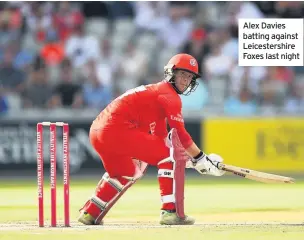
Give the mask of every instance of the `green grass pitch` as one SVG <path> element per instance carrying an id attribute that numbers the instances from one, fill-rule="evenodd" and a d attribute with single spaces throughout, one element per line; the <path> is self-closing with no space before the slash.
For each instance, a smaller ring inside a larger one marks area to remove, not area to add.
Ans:
<path id="1" fill-rule="evenodd" d="M 285 239 L 304 240 L 304 181 L 299 181 L 295 184 L 280 185 L 257 183 L 244 179 L 237 180 L 212 178 L 191 178 L 186 181 L 185 203 L 186 213 L 196 218 L 196 224 L 192 226 L 177 226 L 167 227 L 158 225 L 160 202 L 159 191 L 156 179 L 145 177 L 133 186 L 120 200 L 107 215 L 104 226 L 85 226 L 77 223 L 78 210 L 92 194 L 99 179 L 90 178 L 82 180 L 78 178 L 71 179 L 71 198 L 70 202 L 71 222 L 71 228 L 60 227 L 56 228 L 49 228 L 50 210 L 50 201 L 49 186 L 45 187 L 45 214 L 47 228 L 37 228 L 37 186 L 35 180 L 21 181 L 1 181 L 0 192 L 0 240 L 16 239 L 29 240 L 41 239 L 45 240 L 58 239 L 88 240 L 95 239 L 125 239 L 142 239 L 146 240 L 155 239 L 181 239 L 244 240 L 278 240 Z M 63 221 L 63 204 L 62 185 L 57 185 L 57 214 L 60 226 Z"/>

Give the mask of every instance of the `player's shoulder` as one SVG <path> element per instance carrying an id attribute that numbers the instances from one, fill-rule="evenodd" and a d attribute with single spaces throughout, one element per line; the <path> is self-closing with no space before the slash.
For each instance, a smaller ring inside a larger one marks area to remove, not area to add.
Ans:
<path id="1" fill-rule="evenodd" d="M 160 82 L 159 82 L 155 84 L 154 84 L 160 94 L 164 94 L 169 95 L 169 96 L 178 98 L 179 97 L 178 95 L 170 83 L 164 80 Z"/>
<path id="2" fill-rule="evenodd" d="M 157 82 L 158 90 L 158 95 L 160 99 L 162 99 L 171 105 L 174 105 L 178 107 L 181 107 L 182 101 L 181 103 L 181 99 L 174 89 L 171 85 L 171 84 L 165 81 L 163 81 L 158 83 Z"/>

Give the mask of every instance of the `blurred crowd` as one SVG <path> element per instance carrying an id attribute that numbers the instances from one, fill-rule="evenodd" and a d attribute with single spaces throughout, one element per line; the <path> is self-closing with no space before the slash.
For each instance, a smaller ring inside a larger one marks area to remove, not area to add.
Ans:
<path id="1" fill-rule="evenodd" d="M 103 109 L 110 101 L 123 92 L 138 85 L 158 82 L 163 79 L 163 67 L 173 55 L 180 52 L 189 53 L 197 58 L 202 78 L 198 80 L 200 84 L 196 92 L 186 97 L 182 96 L 183 105 L 187 110 L 202 111 L 209 109 L 229 115 L 278 114 L 283 113 L 295 114 L 304 113 L 304 67 L 238 67 L 238 18 L 261 18 L 265 17 L 294 18 L 302 18 L 304 14 L 303 2 L 165 2 L 159 1 L 145 2 L 0 2 L 0 115 L 9 111 L 27 108 L 52 109 L 61 107 L 68 108 L 88 108 Z"/>

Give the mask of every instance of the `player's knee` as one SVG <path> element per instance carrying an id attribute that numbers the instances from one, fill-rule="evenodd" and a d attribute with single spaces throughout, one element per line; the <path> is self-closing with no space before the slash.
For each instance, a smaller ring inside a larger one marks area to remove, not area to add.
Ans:
<path id="1" fill-rule="evenodd" d="M 173 162 L 163 162 L 158 164 L 158 168 L 161 169 L 161 168 L 164 169 L 173 169 Z"/>
<path id="2" fill-rule="evenodd" d="M 129 180 L 121 176 L 117 177 L 110 177 L 110 176 L 107 172 L 103 175 L 102 180 L 104 181 L 111 185 L 111 186 L 119 192 L 122 191 L 122 190 L 125 184 L 126 185 L 129 181 Z"/>
<path id="3" fill-rule="evenodd" d="M 174 173 L 173 166 L 174 164 L 169 158 L 162 161 L 158 164 L 158 178 L 170 178 L 174 179 Z"/>
<path id="4" fill-rule="evenodd" d="M 96 189 L 96 193 L 90 198 L 91 202 L 95 205 L 102 211 L 103 211 L 111 200 L 115 199 L 117 195 L 121 194 L 122 191 L 124 191 L 125 186 L 131 181 L 123 177 L 113 178 L 115 177 L 110 177 L 110 176 L 106 171 L 102 177 L 102 179 L 100 180 Z M 108 199 L 105 201 L 102 199 L 99 193 L 100 189 L 106 186 L 107 184 L 111 186 L 113 193 L 113 197 L 112 199 Z"/>

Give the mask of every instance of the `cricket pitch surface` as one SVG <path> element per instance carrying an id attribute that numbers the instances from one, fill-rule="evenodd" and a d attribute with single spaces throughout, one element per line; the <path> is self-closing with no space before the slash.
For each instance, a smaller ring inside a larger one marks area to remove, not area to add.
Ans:
<path id="1" fill-rule="evenodd" d="M 78 211 L 94 191 L 97 180 L 91 179 L 84 182 L 73 181 L 71 185 L 71 198 L 70 202 L 71 222 L 71 227 L 63 227 L 63 203 L 62 186 L 57 186 L 57 204 L 58 228 L 50 228 L 50 196 L 49 187 L 45 187 L 45 227 L 39 229 L 37 219 L 38 214 L 37 203 L 37 186 L 34 181 L 26 182 L 8 182 L 0 186 L 1 197 L 0 202 L 0 240 L 20 239 L 27 240 L 44 239 L 42 240 L 65 239 L 82 240 L 101 239 L 114 240 L 118 239 L 129 240 L 141 239 L 146 240 L 184 239 L 188 240 L 192 239 L 217 240 L 221 239 L 230 240 L 280 240 L 284 239 L 293 240 L 304 240 L 304 182 L 299 182 L 292 185 L 274 185 L 255 183 L 245 180 L 233 182 L 213 182 L 187 181 L 185 189 L 185 205 L 186 213 L 196 218 L 196 223 L 191 226 L 163 226 L 158 223 L 159 218 L 160 200 L 157 180 L 143 180 L 132 187 L 111 210 L 107 216 L 104 225 L 94 226 L 87 226 L 77 223 Z"/>

